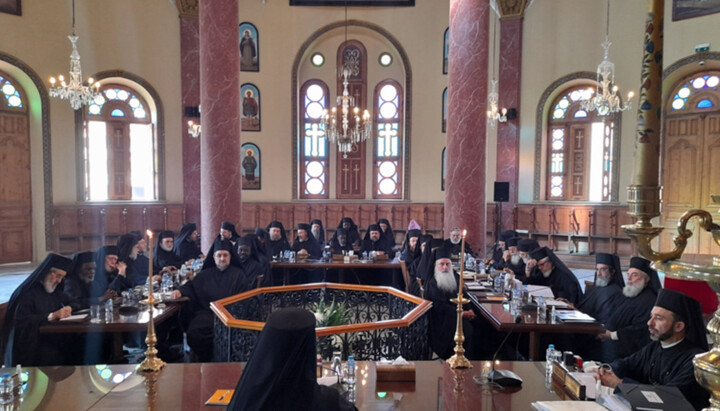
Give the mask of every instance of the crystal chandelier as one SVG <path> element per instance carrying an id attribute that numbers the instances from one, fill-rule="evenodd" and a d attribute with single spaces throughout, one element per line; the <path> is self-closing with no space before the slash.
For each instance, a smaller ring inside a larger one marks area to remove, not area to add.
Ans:
<path id="1" fill-rule="evenodd" d="M 628 94 L 627 100 L 623 103 L 617 93 L 619 88 L 615 83 L 615 66 L 609 59 L 609 50 L 611 43 L 609 39 L 610 7 L 610 0 L 607 0 L 607 9 L 606 32 L 605 40 L 602 44 L 604 51 L 604 56 L 603 61 L 597 66 L 597 83 L 596 90 L 590 88 L 585 91 L 581 105 L 584 110 L 589 111 L 597 110 L 599 116 L 604 116 L 613 113 L 627 110 L 631 108 L 630 101 L 634 94 L 631 90 Z"/>
<path id="2" fill-rule="evenodd" d="M 492 44 L 493 42 L 493 51 L 492 60 L 493 74 L 491 82 L 491 89 L 488 95 L 488 99 L 487 104 L 488 108 L 487 113 L 487 122 L 489 127 L 494 128 L 499 121 L 503 123 L 507 121 L 507 109 L 505 108 L 499 109 L 498 97 L 496 71 L 496 42 L 497 22 L 495 19 L 494 23 Z"/>
<path id="3" fill-rule="evenodd" d="M 100 97 L 99 89 L 100 83 L 94 81 L 92 77 L 88 78 L 87 85 L 83 84 L 82 79 L 82 73 L 79 53 L 76 45 L 78 38 L 75 33 L 75 2 L 73 0 L 72 5 L 72 25 L 73 29 L 72 34 L 68 38 L 72 45 L 72 52 L 70 56 L 70 73 L 69 84 L 62 75 L 58 76 L 59 85 L 56 86 L 56 78 L 50 77 L 50 86 L 49 93 L 51 97 L 55 97 L 69 101 L 72 108 L 77 110 L 84 105 L 90 105 L 96 98 Z"/>
<path id="4" fill-rule="evenodd" d="M 333 107 L 330 111 L 324 110 L 321 124 L 325 131 L 325 135 L 330 142 L 337 144 L 339 152 L 343 153 L 343 158 L 347 158 L 347 153 L 352 152 L 352 146 L 368 139 L 372 134 L 372 122 L 368 110 L 364 110 L 361 119 L 360 114 L 361 109 L 356 106 L 355 98 L 349 94 L 348 87 L 349 84 L 348 79 L 353 72 L 349 66 L 343 65 L 342 75 L 343 77 L 343 90 L 342 95 L 337 97 L 336 107 Z M 345 8 L 345 43 L 347 43 L 347 29 L 348 25 L 347 14 L 347 2 Z M 338 126 L 338 107 L 340 107 L 340 126 Z M 354 122 L 351 126 L 350 119 L 351 109 Z"/>

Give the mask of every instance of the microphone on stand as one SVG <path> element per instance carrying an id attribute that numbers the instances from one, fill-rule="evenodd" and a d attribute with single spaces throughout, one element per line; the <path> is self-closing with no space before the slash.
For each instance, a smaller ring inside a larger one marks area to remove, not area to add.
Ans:
<path id="1" fill-rule="evenodd" d="M 488 375 L 488 380 L 503 387 L 512 387 L 521 385 L 523 381 L 517 374 L 509 370 L 495 370 L 495 361 L 500 351 L 513 331 L 516 325 L 522 321 L 522 319 L 519 315 L 515 320 L 512 326 L 499 346 L 492 359 L 492 368 Z"/>

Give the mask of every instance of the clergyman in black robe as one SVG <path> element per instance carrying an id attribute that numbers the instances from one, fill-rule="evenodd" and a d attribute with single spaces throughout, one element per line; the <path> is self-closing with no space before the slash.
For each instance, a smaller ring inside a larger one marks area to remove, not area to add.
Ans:
<path id="1" fill-rule="evenodd" d="M 139 244 L 141 237 L 133 233 L 129 233 L 121 236 L 118 240 L 118 275 L 108 287 L 119 294 L 123 291 L 130 289 L 138 285 L 142 285 L 147 282 L 149 267 L 149 259 L 143 255 L 139 254 L 141 248 Z"/>
<path id="2" fill-rule="evenodd" d="M 180 232 L 174 243 L 174 251 L 184 263 L 198 258 L 202 258 L 202 253 L 197 242 L 198 236 L 197 228 L 195 223 L 187 223 L 182 225 Z"/>
<path id="3" fill-rule="evenodd" d="M 174 232 L 169 230 L 160 232 L 158 237 L 153 256 L 153 266 L 156 273 L 180 269 L 185 262 L 173 251 L 174 245 Z"/>
<path id="4" fill-rule="evenodd" d="M 665 289 L 661 289 L 654 304 L 646 330 L 653 341 L 626 357 L 614 361 L 611 365 L 612 371 L 603 370 L 599 372 L 603 385 L 615 387 L 620 383 L 637 383 L 678 387 L 688 401 L 698 410 L 709 406 L 709 393 L 702 388 L 695 379 L 694 372 L 693 359 L 696 355 L 708 351 L 708 346 L 700 303 L 696 300 L 678 291 Z"/>
<path id="5" fill-rule="evenodd" d="M 395 236 L 392 228 L 390 224 L 389 220 L 385 219 L 386 218 L 382 218 L 377 221 L 377 225 L 381 228 L 381 241 L 385 242 L 387 247 L 394 250 L 396 244 L 395 240 Z M 367 232 L 366 235 L 367 238 Z"/>
<path id="6" fill-rule="evenodd" d="M 187 340 L 188 344 L 201 362 L 211 361 L 213 357 L 214 338 L 214 315 L 210 308 L 210 302 L 249 290 L 245 281 L 242 266 L 230 242 L 225 240 L 216 240 L 214 246 L 214 255 L 206 257 L 202 270 L 193 280 L 186 283 L 173 293 L 173 298 L 188 297 L 190 301 L 183 309 L 183 316 L 189 319 L 186 326 Z"/>
<path id="7" fill-rule="evenodd" d="M 347 242 L 353 247 L 360 247 L 361 238 L 359 232 L 358 226 L 354 222 L 352 218 L 348 217 L 343 217 L 339 223 L 336 229 L 343 228 L 346 230 Z M 334 239 L 337 235 L 337 231 L 336 231 L 333 236 Z"/>
<path id="8" fill-rule="evenodd" d="M 421 297 L 424 295 L 424 278 L 427 276 L 423 274 L 421 272 L 420 266 L 426 267 L 430 264 L 429 261 L 432 257 L 431 244 L 433 240 L 433 236 L 428 234 L 420 236 L 416 247 L 417 255 L 408 267 L 410 281 L 409 288 L 409 292 L 414 295 Z M 441 239 L 439 242 L 441 247 L 443 242 Z M 424 262 L 423 260 L 429 260 Z"/>
<path id="9" fill-rule="evenodd" d="M 264 229 L 259 227 L 254 229 L 254 233 L 258 240 L 258 252 L 263 255 L 268 262 L 272 261 L 273 257 L 272 252 L 269 247 L 269 233 Z"/>
<path id="10" fill-rule="evenodd" d="M 419 239 L 422 234 L 421 230 L 413 229 L 414 230 L 409 230 L 406 236 L 406 240 L 402 250 L 400 254 L 400 260 L 405 261 L 408 266 L 409 267 L 415 259 L 420 256 L 420 252 Z"/>
<path id="11" fill-rule="evenodd" d="M 446 239 L 444 243 L 444 247 L 448 250 L 451 255 L 453 259 L 459 260 L 459 256 L 461 252 L 462 244 L 462 232 L 459 227 L 454 227 L 450 233 L 450 237 Z M 465 242 L 465 253 L 472 255 L 472 256 L 477 257 L 477 253 L 472 249 L 468 242 Z"/>
<path id="12" fill-rule="evenodd" d="M 519 238 L 515 237 L 506 240 L 505 245 L 507 249 L 503 252 L 500 260 L 495 263 L 495 267 L 497 270 L 510 271 L 514 274 L 516 279 L 524 283 L 528 281 L 525 276 L 525 264 L 519 252 L 518 247 Z"/>
<path id="13" fill-rule="evenodd" d="M 528 279 L 528 284 L 547 286 L 551 289 L 556 298 L 562 298 L 573 304 L 579 303 L 582 297 L 582 292 L 577 278 L 557 257 L 548 247 L 543 247 L 530 253 L 532 259 L 527 263 L 525 271 Z"/>
<path id="14" fill-rule="evenodd" d="M 605 325 L 622 297 L 622 290 L 625 285 L 619 258 L 616 254 L 597 253 L 596 256 L 596 272 L 593 286 L 586 288 L 583 299 L 574 307 L 591 316 Z"/>
<path id="15" fill-rule="evenodd" d="M 329 244 L 331 253 L 334 254 L 338 254 L 347 255 L 349 251 L 354 251 L 352 244 L 347 242 L 347 230 L 342 228 L 338 228 L 335 233 L 335 234 L 331 239 Z"/>
<path id="16" fill-rule="evenodd" d="M 502 262 L 505 252 L 508 251 L 509 247 L 508 243 L 510 239 L 517 238 L 517 232 L 513 230 L 508 230 L 501 232 L 498 236 L 498 241 L 494 245 L 492 249 L 492 256 L 484 261 L 486 266 L 491 266 L 498 270 L 503 269 L 498 265 Z"/>
<path id="17" fill-rule="evenodd" d="M 388 256 L 389 260 L 395 257 L 395 252 L 387 241 L 383 241 L 381 228 L 376 224 L 368 226 L 367 234 L 362 243 L 361 250 L 362 253 L 366 252 L 373 255 L 379 255 L 383 254 Z"/>
<path id="18" fill-rule="evenodd" d="M 612 314 L 605 324 L 606 332 L 598 335 L 602 340 L 602 358 L 605 363 L 627 356 L 641 348 L 649 342 L 646 324 L 658 293 L 661 287 L 657 272 L 650 267 L 650 262 L 642 257 L 632 257 L 630 263 L 627 282 L 623 288 L 623 295 L 616 304 Z"/>
<path id="19" fill-rule="evenodd" d="M 0 344 L 0 348 L 4 354 L 4 366 L 12 366 L 19 364 L 30 366 L 55 365 L 66 365 L 78 363 L 74 353 L 78 347 L 71 334 L 39 334 L 39 328 L 51 321 L 56 321 L 71 315 L 72 309 L 67 298 L 63 293 L 61 284 L 72 264 L 70 259 L 57 254 L 50 253 L 45 259 L 18 287 L 13 293 L 8 303 Z"/>
<path id="20" fill-rule="evenodd" d="M 258 277 L 263 284 L 261 285 L 269 285 L 267 279 L 270 269 L 269 261 L 258 251 L 257 246 L 258 240 L 254 234 L 249 234 L 239 238 L 237 243 L 238 257 L 242 266 L 244 275 L 242 288 L 249 290 L 258 287 Z"/>
<path id="21" fill-rule="evenodd" d="M 314 237 L 311 232 L 311 227 L 309 224 L 299 223 L 297 230 L 297 236 L 291 248 L 291 250 L 299 254 L 307 254 L 309 258 L 313 258 L 318 259 L 322 257 L 322 249 Z"/>
<path id="22" fill-rule="evenodd" d="M 457 305 L 449 300 L 458 297 L 459 278 L 453 270 L 449 252 L 442 246 L 434 252 L 434 272 L 430 277 L 425 287 L 425 299 L 432 302 L 429 321 L 429 339 L 432 350 L 442 359 L 446 359 L 453 355 L 455 346 L 454 337 L 457 325 Z M 465 355 L 470 359 L 479 359 L 484 347 L 479 346 L 484 339 L 479 335 L 479 331 L 483 326 L 471 308 L 470 304 L 466 304 L 463 308 L 463 330 L 465 338 L 463 345 L 465 349 Z"/>
<path id="23" fill-rule="evenodd" d="M 316 377 L 316 354 L 315 317 L 310 312 L 300 308 L 287 308 L 270 314 L 262 331 L 256 341 L 252 354 L 241 375 L 228 408 L 229 411 L 293 410 L 302 411 L 351 411 L 356 409 L 353 405 L 341 397 L 335 388 L 318 385 Z"/>
<path id="24" fill-rule="evenodd" d="M 116 245 L 106 245 L 100 247 L 95 254 L 95 261 L 96 265 L 94 278 L 91 287 L 91 295 L 94 297 L 100 297 L 105 296 L 109 298 L 113 298 L 118 294 L 113 290 L 109 289 L 109 285 L 113 282 L 118 273 L 117 263 L 118 261 L 118 251 Z"/>
<path id="25" fill-rule="evenodd" d="M 265 245 L 269 249 L 272 256 L 282 256 L 284 251 L 291 249 L 283 224 L 279 221 L 271 221 L 267 228 L 267 231 L 269 235 L 269 241 Z"/>
<path id="26" fill-rule="evenodd" d="M 93 303 L 97 304 L 101 301 L 96 297 L 91 297 L 91 290 L 95 275 L 96 268 L 95 257 L 95 253 L 89 251 L 74 254 L 72 260 L 72 265 L 65 278 L 63 291 L 67 297 L 70 305 L 74 311 L 87 308 Z"/>
<path id="27" fill-rule="evenodd" d="M 325 237 L 325 231 L 322 222 L 322 220 L 318 219 L 314 219 L 310 222 L 311 228 L 311 233 L 322 247 L 326 242 Z"/>

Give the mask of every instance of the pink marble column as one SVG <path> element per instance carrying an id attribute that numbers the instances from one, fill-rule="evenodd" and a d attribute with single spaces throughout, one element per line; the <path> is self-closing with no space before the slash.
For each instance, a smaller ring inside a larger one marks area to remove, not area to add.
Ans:
<path id="1" fill-rule="evenodd" d="M 239 83 L 238 0 L 213 0 L 199 2 L 200 62 L 200 81 L 202 116 L 202 133 L 200 138 L 201 154 L 201 185 L 200 189 L 202 250 L 207 250 L 218 233 L 221 221 L 230 221 L 238 225 L 241 220 L 240 118 Z"/>
<path id="2" fill-rule="evenodd" d="M 446 238 L 452 228 L 456 226 L 468 230 L 467 240 L 472 247 L 482 253 L 485 248 L 486 218 L 486 121 L 488 78 L 488 26 L 489 0 L 450 0 L 450 25 L 448 86 L 447 149 L 444 227 Z"/>
<path id="3" fill-rule="evenodd" d="M 518 109 L 520 104 L 521 82 L 522 38 L 522 31 L 523 19 L 516 19 L 502 20 L 500 30 L 499 74 L 498 91 L 499 96 L 498 101 L 500 107 Z M 505 123 L 499 123 L 497 130 L 497 150 L 496 181 L 510 182 L 509 201 L 502 204 L 502 230 L 511 229 L 513 224 L 512 217 L 513 210 L 517 202 L 518 194 L 517 190 L 519 169 L 519 115 L 518 118 L 509 120 Z"/>
<path id="4" fill-rule="evenodd" d="M 199 24 L 198 15 L 193 16 L 180 16 L 181 73 L 181 94 L 183 114 L 181 127 L 182 139 L 183 200 L 186 222 L 200 222 L 200 198 L 198 194 L 200 189 L 200 140 L 192 137 L 187 132 L 187 122 L 191 120 L 196 123 L 200 119 L 184 117 L 184 107 L 196 107 L 200 105 L 199 33 Z M 179 230 L 178 226 L 172 230 Z"/>

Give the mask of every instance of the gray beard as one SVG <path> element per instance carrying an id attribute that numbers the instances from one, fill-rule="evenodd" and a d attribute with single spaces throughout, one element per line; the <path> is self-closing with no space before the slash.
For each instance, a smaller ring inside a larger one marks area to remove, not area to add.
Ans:
<path id="1" fill-rule="evenodd" d="M 521 260 L 521 256 L 518 254 L 511 254 L 510 259 L 510 263 L 515 266 L 519 264 Z"/>
<path id="2" fill-rule="evenodd" d="M 48 294 L 53 294 L 57 287 L 57 285 L 50 286 L 49 284 L 45 283 L 43 283 L 43 286 L 45 290 Z"/>
<path id="3" fill-rule="evenodd" d="M 525 258 L 527 257 L 522 257 L 521 255 L 521 258 L 526 265 L 527 263 L 530 259 L 529 257 Z"/>
<path id="4" fill-rule="evenodd" d="M 160 246 L 163 250 L 168 252 L 172 252 L 173 248 L 172 246 L 167 248 L 165 248 L 167 247 L 161 244 Z"/>
<path id="5" fill-rule="evenodd" d="M 311 232 L 313 236 L 317 239 L 321 238 L 320 237 L 320 231 L 318 230 L 312 230 Z"/>
<path id="6" fill-rule="evenodd" d="M 640 294 L 645 287 L 645 285 L 641 283 L 639 284 L 626 284 L 623 289 L 623 295 L 628 298 L 633 298 Z"/>
<path id="7" fill-rule="evenodd" d="M 598 276 L 596 279 L 595 284 L 595 286 L 600 287 L 606 287 L 610 282 L 610 278 L 608 277 L 602 277 Z"/>
<path id="8" fill-rule="evenodd" d="M 542 274 L 544 278 L 548 278 L 551 274 L 553 270 L 554 269 L 552 269 L 545 271 L 541 271 Z"/>
<path id="9" fill-rule="evenodd" d="M 457 284 L 453 275 L 452 270 L 448 271 L 439 271 L 435 268 L 434 277 L 439 288 L 444 291 L 449 292 L 457 292 Z"/>
<path id="10" fill-rule="evenodd" d="M 450 239 L 451 243 L 454 245 L 456 245 L 460 243 L 461 241 L 461 239 L 455 240 L 454 241 L 451 237 Z"/>

